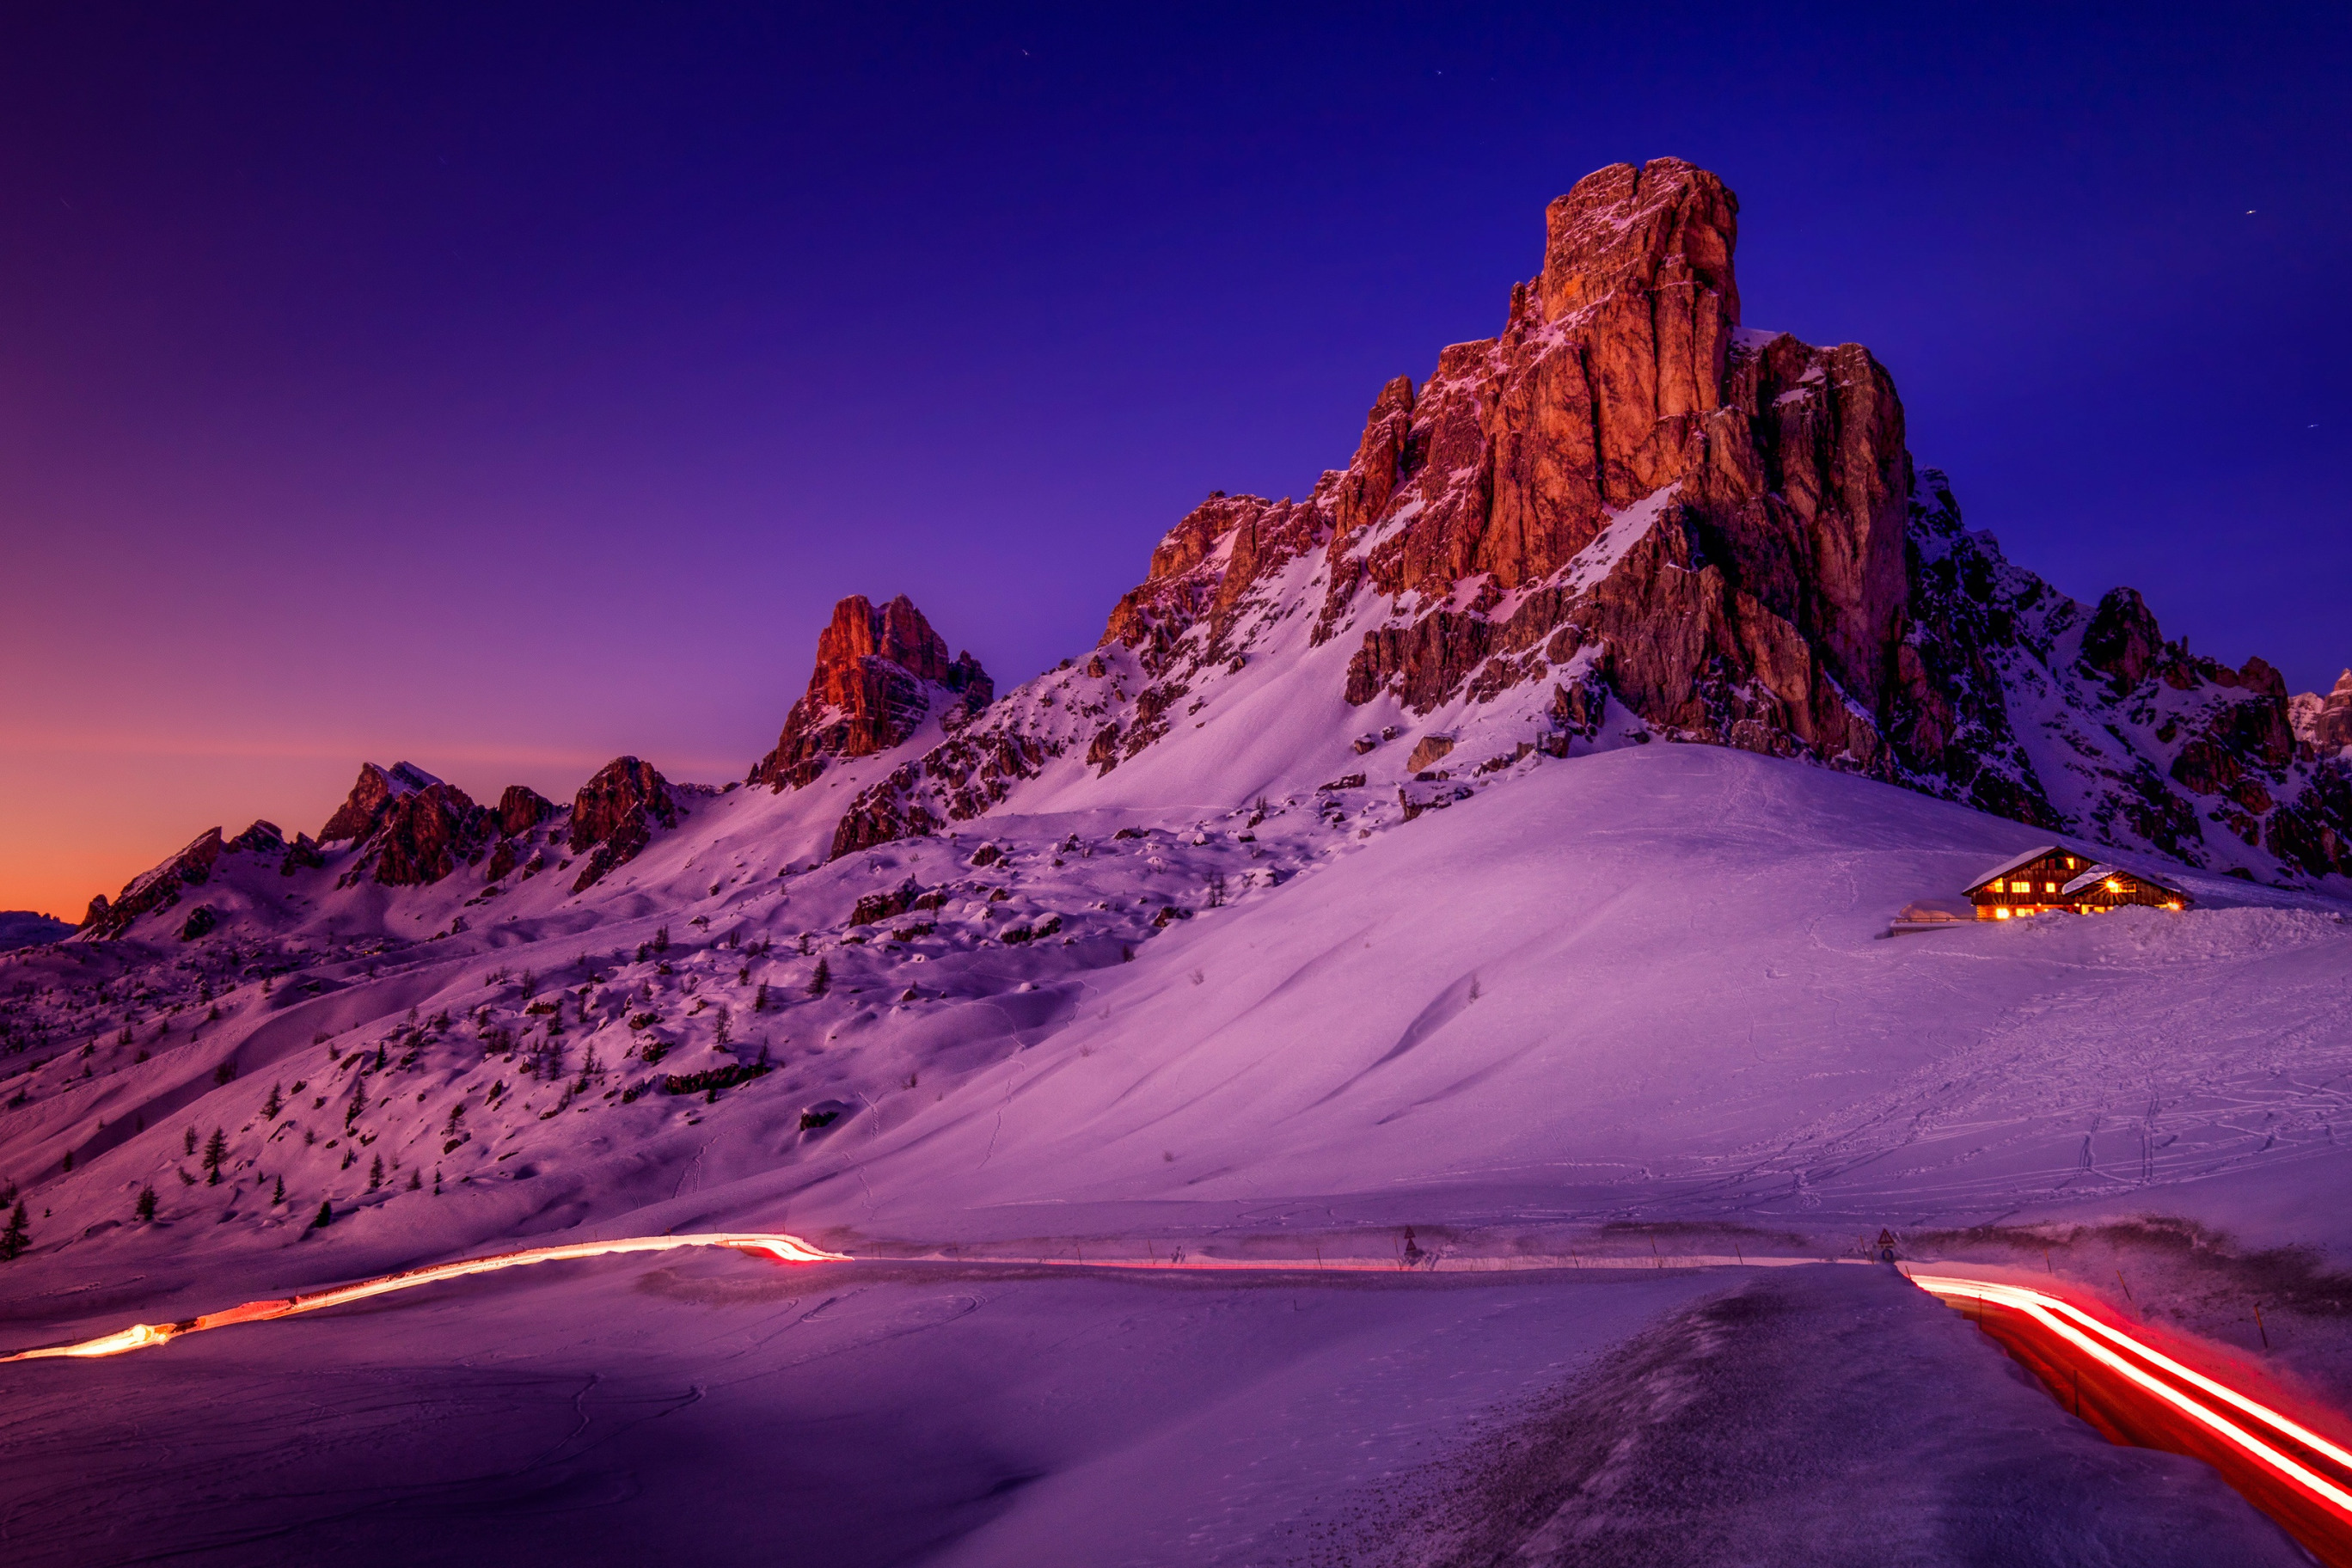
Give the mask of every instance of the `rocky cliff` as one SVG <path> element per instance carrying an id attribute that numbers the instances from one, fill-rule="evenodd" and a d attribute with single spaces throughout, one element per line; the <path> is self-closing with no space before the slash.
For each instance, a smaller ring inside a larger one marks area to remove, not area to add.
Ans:
<path id="1" fill-rule="evenodd" d="M 1061 763 L 1108 773 L 1172 737 L 1270 657 L 1307 670 L 1327 642 L 1348 650 L 1337 694 L 1365 716 L 1357 755 L 1409 737 L 1414 752 L 1370 772 L 1415 782 L 1458 745 L 1489 748 L 1475 767 L 1511 766 L 1531 754 L 1654 739 L 1726 744 L 1851 769 L 2012 817 L 2268 878 L 2352 872 L 2352 787 L 2295 740 L 2283 684 L 2260 659 L 2234 670 L 2164 641 L 2152 614 L 2129 589 L 2085 607 L 2004 560 L 1990 536 L 1967 531 L 1944 476 L 1914 470 L 1895 382 L 1867 350 L 1744 328 L 1734 267 L 1738 203 L 1716 176 L 1675 159 L 1591 174 L 1547 209 L 1541 270 L 1514 290 L 1496 337 L 1445 348 L 1426 382 L 1395 377 L 1374 398 L 1355 457 L 1299 501 L 1215 495 L 1168 533 L 1084 668 L 1050 672 L 854 802 L 835 837 L 836 854 L 980 814 Z"/>
<path id="2" fill-rule="evenodd" d="M 387 812 L 398 799 L 443 782 L 409 763 L 404 762 L 388 770 L 372 763 L 363 763 L 347 798 L 321 828 L 319 843 L 356 842 L 371 836 L 382 824 Z"/>
<path id="3" fill-rule="evenodd" d="M 2352 746 L 2352 668 L 2344 671 L 2330 692 L 2324 696 L 2315 693 L 2300 693 L 2290 700 L 2291 721 L 2296 736 L 2320 755 L 2340 755 Z"/>
<path id="4" fill-rule="evenodd" d="M 993 684 L 971 653 L 950 657 L 947 644 L 907 597 L 899 595 L 877 609 L 860 595 L 841 600 L 818 640 L 815 663 L 806 692 L 791 709 L 775 748 L 753 765 L 746 782 L 781 791 L 812 783 L 834 758 L 871 755 L 905 742 L 934 712 L 950 731 L 992 700 Z"/>

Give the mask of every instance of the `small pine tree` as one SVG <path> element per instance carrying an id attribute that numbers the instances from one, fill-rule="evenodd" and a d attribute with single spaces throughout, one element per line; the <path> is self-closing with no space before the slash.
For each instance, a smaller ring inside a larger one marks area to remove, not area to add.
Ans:
<path id="1" fill-rule="evenodd" d="M 26 1205 L 20 1200 L 16 1205 L 5 1230 L 0 1230 L 0 1261 L 12 1260 L 27 1249 L 30 1244 Z"/>
<path id="2" fill-rule="evenodd" d="M 207 1173 L 207 1184 L 218 1184 L 222 1166 L 225 1163 L 227 1152 L 227 1146 L 224 1129 L 217 1128 L 205 1143 L 204 1153 L 204 1163 Z"/>
<path id="3" fill-rule="evenodd" d="M 68 1149 L 64 1153 L 61 1162 L 61 1172 L 68 1174 L 72 1171 L 74 1163 L 74 1156 L 71 1149 Z"/>
<path id="4" fill-rule="evenodd" d="M 763 1013 L 768 1008 L 769 984 L 762 980 L 756 991 L 751 1009 L 756 1013 Z"/>
<path id="5" fill-rule="evenodd" d="M 821 957 L 809 984 L 808 994 L 813 997 L 822 997 L 828 992 L 831 979 L 828 961 Z"/>
<path id="6" fill-rule="evenodd" d="M 185 1131 L 184 1136 L 184 1153 L 192 1157 L 197 1151 L 198 1136 L 194 1127 L 190 1126 Z"/>
<path id="7" fill-rule="evenodd" d="M 421 1189 L 422 1184 L 421 1173 L 413 1170 L 407 1186 L 407 1190 L 414 1192 Z"/>
<path id="8" fill-rule="evenodd" d="M 286 1201 L 285 1186 L 282 1173 L 276 1177 L 272 1199 L 273 1205 L 283 1205 Z"/>
<path id="9" fill-rule="evenodd" d="M 274 1121 L 278 1115 L 284 1104 L 281 1090 L 278 1085 L 274 1083 L 262 1109 L 264 1119 Z"/>
<path id="10" fill-rule="evenodd" d="M 378 1154 L 373 1159 L 367 1190 L 373 1192 L 380 1189 L 383 1184 L 384 1170 L 382 1155 Z"/>
<path id="11" fill-rule="evenodd" d="M 317 1215 L 313 1222 L 313 1228 L 326 1228 L 332 1221 L 331 1201 L 322 1201 Z"/>
<path id="12" fill-rule="evenodd" d="M 652 946 L 656 953 L 666 952 L 669 948 L 671 940 L 668 927 L 665 925 L 657 929 Z"/>
<path id="13" fill-rule="evenodd" d="M 142 1222 L 152 1222 L 155 1217 L 158 1201 L 157 1196 L 152 1185 L 146 1185 L 142 1188 L 134 1205 L 135 1218 Z"/>
<path id="14" fill-rule="evenodd" d="M 217 1085 L 225 1085 L 233 1080 L 236 1075 L 236 1068 L 233 1061 L 225 1059 L 216 1068 L 213 1075 L 214 1082 Z"/>
<path id="15" fill-rule="evenodd" d="M 722 1008 L 717 1012 L 714 1023 L 715 1044 L 723 1048 L 730 1043 L 731 1032 L 730 1016 L 729 1010 Z"/>

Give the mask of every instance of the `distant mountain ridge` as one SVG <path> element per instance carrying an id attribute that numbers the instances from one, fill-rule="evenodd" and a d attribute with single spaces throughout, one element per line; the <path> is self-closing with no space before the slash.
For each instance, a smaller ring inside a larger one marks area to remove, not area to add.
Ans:
<path id="1" fill-rule="evenodd" d="M 0 951 L 10 951 L 23 947 L 60 941 L 73 934 L 75 928 L 72 923 L 37 911 L 0 911 Z"/>

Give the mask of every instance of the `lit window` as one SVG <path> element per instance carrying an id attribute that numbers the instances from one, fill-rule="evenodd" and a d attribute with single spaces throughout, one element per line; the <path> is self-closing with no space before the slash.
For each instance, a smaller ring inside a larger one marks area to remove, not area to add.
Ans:
<path id="1" fill-rule="evenodd" d="M 2030 880 L 2012 880 L 2010 884 L 2010 890 L 2013 893 L 2030 893 L 2032 889 L 2032 886 Z"/>
<path id="2" fill-rule="evenodd" d="M 2120 893 L 2123 889 L 2121 882 L 2116 879 L 2108 879 L 2105 884 L 2107 891 Z"/>
<path id="3" fill-rule="evenodd" d="M 2042 890 L 2046 893 L 2054 893 L 2058 891 L 2058 884 L 2053 881 L 2044 883 Z"/>
<path id="4" fill-rule="evenodd" d="M 2012 910 L 2006 907 L 1998 907 L 1995 910 L 1995 918 L 2001 920 L 2011 919 Z"/>

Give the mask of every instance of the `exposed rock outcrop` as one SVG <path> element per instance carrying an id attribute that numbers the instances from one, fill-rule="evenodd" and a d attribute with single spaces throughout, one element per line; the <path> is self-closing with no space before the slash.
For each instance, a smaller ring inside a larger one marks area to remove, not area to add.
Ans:
<path id="1" fill-rule="evenodd" d="M 447 877 L 461 865 L 478 859 L 496 831 L 496 817 L 455 785 L 437 783 L 393 800 L 365 849 L 365 861 L 377 883 L 389 887 L 425 886 Z"/>
<path id="2" fill-rule="evenodd" d="M 841 600 L 818 640 L 815 664 L 807 691 L 791 709 L 776 747 L 752 767 L 747 782 L 782 790 L 813 781 L 833 758 L 869 755 L 902 744 L 934 712 L 951 731 L 993 700 L 993 684 L 971 653 L 950 657 L 947 644 L 903 595 L 877 610 L 862 595 Z"/>
<path id="3" fill-rule="evenodd" d="M 443 782 L 404 761 L 388 770 L 373 763 L 363 763 L 350 795 L 320 830 L 319 843 L 357 842 L 369 837 L 382 824 L 385 814 L 396 799 Z"/>
<path id="4" fill-rule="evenodd" d="M 575 799 L 569 839 L 570 851 L 575 856 L 587 851 L 591 857 L 574 884 L 574 891 L 585 890 L 614 868 L 634 858 L 650 841 L 654 827 L 675 828 L 680 817 L 670 784 L 655 768 L 634 756 L 623 756 L 607 764 L 581 788 Z"/>
<path id="5" fill-rule="evenodd" d="M 2352 746 L 2352 668 L 2344 671 L 2330 692 L 2324 696 L 2314 693 L 2298 694 L 2290 700 L 2292 727 L 2298 740 L 2322 756 L 2337 756 Z"/>
<path id="6" fill-rule="evenodd" d="M 318 847 L 307 834 L 298 833 L 294 841 L 287 846 L 280 866 L 280 875 L 289 878 L 300 870 L 320 868 L 324 864 L 324 858 Z"/>
<path id="7" fill-rule="evenodd" d="M 265 820 L 257 820 L 239 835 L 225 843 L 225 852 L 235 853 L 276 854 L 284 850 L 286 844 L 282 832 L 277 826 Z"/>
<path id="8" fill-rule="evenodd" d="M 530 788 L 519 784 L 507 786 L 496 812 L 498 830 L 506 837 L 518 837 L 551 817 L 558 809 L 554 804 Z"/>
<path id="9" fill-rule="evenodd" d="M 110 904 L 94 898 L 82 933 L 95 940 L 121 937 L 140 917 L 176 906 L 184 889 L 208 883 L 226 847 L 220 828 L 215 826 L 173 857 L 131 881 Z"/>

